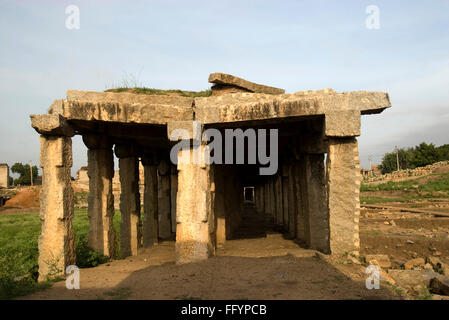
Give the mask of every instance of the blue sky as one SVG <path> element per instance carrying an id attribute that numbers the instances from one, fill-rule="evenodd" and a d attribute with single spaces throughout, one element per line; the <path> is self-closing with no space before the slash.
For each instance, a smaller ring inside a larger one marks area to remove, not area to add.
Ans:
<path id="1" fill-rule="evenodd" d="M 371 90 L 389 92 L 393 107 L 380 115 L 362 117 L 362 134 L 359 141 L 362 166 L 368 167 L 368 156 L 372 155 L 375 163 L 380 161 L 382 154 L 397 146 L 406 147 L 425 141 L 439 145 L 449 142 L 449 1 L 235 1 L 52 1 L 2 1 L 0 6 L 0 161 L 11 165 L 16 162 L 39 162 L 39 137 L 30 126 L 29 114 L 44 113 L 55 99 L 64 98 L 67 89 L 102 90 L 120 84 L 123 78 L 135 78 L 143 86 L 167 89 L 173 88 L 200 90 L 208 88 L 207 76 L 213 72 L 231 73 L 252 81 L 284 88 L 288 92 L 332 88 L 338 91 Z M 80 30 L 67 30 L 65 8 L 72 3 L 80 8 Z M 365 10 L 369 4 L 380 8 L 380 30 L 366 29 L 365 22 L 368 15 Z M 87 162 L 86 150 L 80 138 L 74 139 L 74 172 Z"/>

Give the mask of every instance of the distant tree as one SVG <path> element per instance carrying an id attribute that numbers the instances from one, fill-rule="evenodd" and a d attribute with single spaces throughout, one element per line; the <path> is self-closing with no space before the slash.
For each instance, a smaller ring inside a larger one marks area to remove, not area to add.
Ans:
<path id="1" fill-rule="evenodd" d="M 390 153 L 386 153 L 383 157 L 382 162 L 380 166 L 380 170 L 381 170 L 383 174 L 392 172 L 397 170 L 397 157 L 396 152 L 392 152 Z M 409 149 L 400 148 L 399 150 L 398 148 L 399 168 L 402 169 L 409 169 L 411 166 L 410 160 L 411 156 L 413 150 Z"/>
<path id="2" fill-rule="evenodd" d="M 432 143 L 428 144 L 424 142 L 420 144 L 412 148 L 402 148 L 398 149 L 399 165 L 400 169 L 412 169 L 432 164 L 439 161 L 449 161 L 449 143 L 436 148 Z M 397 170 L 397 164 L 396 151 L 387 153 L 383 156 L 382 162 L 379 168 L 381 169 L 382 173 L 389 173 Z"/>
<path id="3" fill-rule="evenodd" d="M 25 165 L 21 163 L 15 163 L 11 168 L 11 172 L 19 174 L 19 178 L 15 179 L 14 182 L 15 185 L 31 185 L 30 165 L 26 164 Z M 33 181 L 35 181 L 38 175 L 38 170 L 37 166 L 32 166 Z"/>
<path id="4" fill-rule="evenodd" d="M 434 145 L 435 144 L 428 144 L 424 142 L 422 142 L 422 143 L 414 148 L 411 157 L 410 162 L 413 167 L 420 167 L 432 164 L 439 161 L 439 154 L 437 150 Z"/>
<path id="5" fill-rule="evenodd" d="M 436 148 L 437 149 L 438 157 L 438 161 L 449 161 L 449 144 L 446 144 Z"/>

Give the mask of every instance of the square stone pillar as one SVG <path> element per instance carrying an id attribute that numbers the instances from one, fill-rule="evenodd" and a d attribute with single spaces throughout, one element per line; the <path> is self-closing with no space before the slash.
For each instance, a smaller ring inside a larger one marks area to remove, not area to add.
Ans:
<path id="1" fill-rule="evenodd" d="M 88 165 L 89 187 L 88 207 L 89 227 L 88 244 L 92 249 L 112 258 L 116 257 L 116 236 L 113 224 L 114 211 L 114 197 L 112 189 L 112 182 L 114 174 L 114 162 L 113 157 L 112 144 L 106 136 L 96 135 L 84 135 L 83 140 L 88 148 Z"/>
<path id="2" fill-rule="evenodd" d="M 171 220 L 171 202 L 170 198 L 171 194 L 170 179 L 171 176 L 170 171 L 170 165 L 166 160 L 162 160 L 158 167 L 158 204 L 159 218 L 158 222 L 159 228 L 159 238 L 164 239 L 169 239 L 172 233 Z"/>
<path id="3" fill-rule="evenodd" d="M 306 233 L 305 238 L 305 242 L 310 248 L 318 250 L 324 253 L 329 253 L 329 212 L 327 204 L 326 185 L 324 162 L 324 154 L 303 154 L 301 165 L 302 169 L 300 174 L 301 182 L 302 203 L 304 212 L 303 219 Z"/>
<path id="4" fill-rule="evenodd" d="M 295 238 L 296 236 L 297 214 L 297 208 L 299 200 L 296 196 L 297 196 L 295 181 L 295 167 L 290 161 L 287 166 L 288 178 L 288 184 L 286 187 L 288 194 L 288 227 L 287 229 L 290 237 Z"/>
<path id="5" fill-rule="evenodd" d="M 76 263 L 75 252 L 75 238 L 72 226 L 72 221 L 74 213 L 73 190 L 71 184 L 72 148 L 71 137 L 41 135 L 40 140 L 41 145 L 40 156 L 40 165 L 42 169 L 42 186 L 40 196 L 40 218 L 42 222 L 42 230 L 38 241 L 39 255 L 38 261 L 39 267 L 39 281 L 43 281 L 58 276 L 64 275 L 66 267 Z"/>
<path id="6" fill-rule="evenodd" d="M 288 166 L 285 162 L 284 164 L 283 162 L 281 174 L 282 173 L 281 179 L 282 187 L 282 199 L 283 201 L 282 206 L 283 222 L 283 226 L 284 230 L 288 231 L 289 229 L 289 181 L 288 170 Z"/>
<path id="7" fill-rule="evenodd" d="M 303 197 L 304 193 L 302 190 L 302 186 L 306 184 L 305 175 L 305 168 L 302 164 L 300 159 L 296 159 L 292 164 L 292 168 L 293 188 L 294 196 L 296 221 L 295 228 L 296 237 L 301 243 L 306 244 L 310 241 L 308 239 L 309 235 L 308 232 L 309 225 L 308 220 L 305 215 L 307 206 L 307 197 Z"/>
<path id="8" fill-rule="evenodd" d="M 204 163 L 204 159 L 200 159 L 200 163 L 195 163 L 193 154 L 196 152 L 203 156 L 205 145 L 196 145 L 190 148 L 190 161 L 178 162 L 178 169 L 177 221 L 176 244 L 176 262 L 180 264 L 193 262 L 206 259 L 215 253 L 214 240 L 213 241 L 215 220 L 213 210 L 211 182 L 213 181 L 213 170 L 211 170 L 211 166 Z M 178 155 L 178 159 L 182 158 L 182 149 Z"/>
<path id="9" fill-rule="evenodd" d="M 157 160 L 155 156 L 146 154 L 141 159 L 144 170 L 144 208 L 142 228 L 143 243 L 143 247 L 146 248 L 156 244 L 158 244 L 158 189 L 157 166 Z"/>
<path id="10" fill-rule="evenodd" d="M 119 160 L 119 170 L 121 190 L 120 201 L 120 208 L 122 220 L 120 227 L 120 254 L 121 258 L 137 255 L 141 237 L 140 209 L 139 175 L 139 159 L 134 146 L 129 144 L 126 145 L 122 144 L 115 146 L 115 152 Z"/>
<path id="11" fill-rule="evenodd" d="M 269 220 L 270 215 L 271 217 L 270 199 L 269 185 L 268 181 L 265 181 L 263 185 L 263 196 L 264 208 L 264 212 L 266 216 L 266 219 Z"/>
<path id="12" fill-rule="evenodd" d="M 282 175 L 278 173 L 275 177 L 275 193 L 276 213 L 276 222 L 275 220 L 276 225 L 282 226 L 283 224 L 283 203 L 282 182 Z"/>
<path id="13" fill-rule="evenodd" d="M 171 215 L 170 213 L 171 219 L 171 231 L 172 233 L 176 233 L 176 207 L 177 195 L 178 181 L 177 170 L 176 166 L 171 165 L 170 168 L 170 200 L 171 208 L 170 206 Z"/>
<path id="14" fill-rule="evenodd" d="M 276 196 L 275 177 L 277 176 L 272 176 L 270 179 L 269 183 L 270 203 L 271 215 L 270 222 L 274 223 L 275 225 L 276 221 L 276 213 L 277 209 L 276 204 Z"/>
<path id="15" fill-rule="evenodd" d="M 226 223 L 225 200 L 225 193 L 223 171 L 223 166 L 215 166 L 214 169 L 215 194 L 214 205 L 214 213 L 216 221 L 216 242 L 217 246 L 222 246 L 226 241 Z"/>
<path id="16" fill-rule="evenodd" d="M 329 138 L 329 151 L 327 161 L 327 172 L 328 194 L 330 221 L 330 249 L 332 254 L 340 255 L 348 253 L 359 254 L 360 241 L 359 241 L 360 189 L 360 183 L 361 179 L 358 149 L 358 144 L 356 138 L 352 137 L 348 138 Z"/>

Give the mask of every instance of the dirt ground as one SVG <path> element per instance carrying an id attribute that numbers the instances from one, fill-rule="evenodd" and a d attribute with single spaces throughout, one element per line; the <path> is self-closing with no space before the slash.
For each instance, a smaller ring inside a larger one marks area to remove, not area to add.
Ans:
<path id="1" fill-rule="evenodd" d="M 149 249 L 141 249 L 138 256 L 125 259 L 112 261 L 95 268 L 81 269 L 81 290 L 66 290 L 64 281 L 55 283 L 52 288 L 31 295 L 23 299 L 282 299 L 391 299 L 410 298 L 410 296 L 400 297 L 391 291 L 383 281 L 380 290 L 368 290 L 365 286 L 365 266 L 342 259 L 334 259 L 303 248 L 280 233 L 273 230 L 273 226 L 266 226 L 251 210 L 246 213 L 243 223 L 234 240 L 228 240 L 225 246 L 218 248 L 217 255 L 206 261 L 184 265 L 175 265 L 175 242 L 167 241 Z M 391 261 L 393 269 L 400 269 L 404 262 L 414 258 L 438 257 L 442 262 L 449 263 L 449 217 L 436 217 L 430 214 L 402 212 L 394 209 L 384 210 L 380 209 L 364 208 L 362 203 L 360 222 L 361 257 L 371 254 L 387 254 Z M 384 204 L 393 207 L 406 207 L 424 209 L 431 211 L 449 212 L 449 199 L 438 198 L 403 202 L 388 202 Z M 368 195 L 384 198 L 395 198 L 403 196 L 403 191 L 377 191 Z M 9 215 L 14 211 L 19 208 L 5 208 Z"/>
<path id="2" fill-rule="evenodd" d="M 445 263 L 449 263 L 449 218 L 445 217 L 436 217 L 430 214 L 401 212 L 393 209 L 384 210 L 380 209 L 367 209 L 362 206 L 360 222 L 361 255 L 372 254 L 387 254 L 390 258 L 396 267 L 406 261 L 414 258 L 436 256 Z M 394 202 L 389 202 L 385 204 L 391 207 L 414 208 L 422 209 L 437 212 L 449 212 L 449 199 L 428 199 L 424 201 Z M 370 191 L 370 195 L 383 197 L 384 198 L 401 196 L 401 191 L 386 191 L 374 193 Z"/>
<path id="3" fill-rule="evenodd" d="M 23 208 L 38 208 L 40 204 L 39 201 L 40 186 L 29 186 L 27 187 L 20 187 L 13 190 L 17 193 L 11 197 L 4 205 L 4 209 L 10 208 L 14 208 L 18 209 Z"/>
<path id="4" fill-rule="evenodd" d="M 314 251 L 303 249 L 292 241 L 284 239 L 281 234 L 273 234 L 266 238 L 260 238 L 228 241 L 225 247 L 218 250 L 217 255 L 206 261 L 184 265 L 175 265 L 174 242 L 165 242 L 151 249 L 142 250 L 138 256 L 111 262 L 95 268 L 81 269 L 80 278 L 80 290 L 67 290 L 64 282 L 58 282 L 50 289 L 33 294 L 25 299 L 282 299 L 393 299 L 398 298 L 386 289 L 376 290 L 366 290 L 364 268 L 356 265 L 341 265 L 337 267 L 317 257 Z"/>

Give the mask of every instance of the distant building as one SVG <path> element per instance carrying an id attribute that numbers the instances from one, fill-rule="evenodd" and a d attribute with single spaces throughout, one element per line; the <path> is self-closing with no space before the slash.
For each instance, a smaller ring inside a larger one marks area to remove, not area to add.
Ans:
<path id="1" fill-rule="evenodd" d="M 0 187 L 7 188 L 9 187 L 9 166 L 6 164 L 0 164 Z"/>

